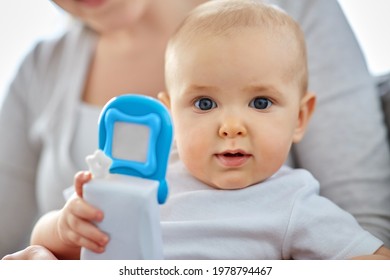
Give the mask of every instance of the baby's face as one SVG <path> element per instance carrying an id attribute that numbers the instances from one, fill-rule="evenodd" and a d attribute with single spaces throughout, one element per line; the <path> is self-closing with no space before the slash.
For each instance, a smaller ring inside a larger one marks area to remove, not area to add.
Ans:
<path id="1" fill-rule="evenodd" d="M 289 81 L 286 77 L 286 68 L 291 61 L 287 47 L 269 34 L 253 34 L 254 30 L 245 30 L 237 36 L 210 38 L 197 41 L 186 48 L 184 54 L 180 49 L 175 70 L 169 90 L 170 105 L 175 127 L 176 143 L 180 157 L 190 172 L 200 180 L 216 188 L 225 189 L 240 189 L 262 181 L 274 174 L 286 160 L 292 142 L 299 139 L 301 135 L 297 131 L 300 124 L 300 107 L 302 94 L 297 83 Z"/>

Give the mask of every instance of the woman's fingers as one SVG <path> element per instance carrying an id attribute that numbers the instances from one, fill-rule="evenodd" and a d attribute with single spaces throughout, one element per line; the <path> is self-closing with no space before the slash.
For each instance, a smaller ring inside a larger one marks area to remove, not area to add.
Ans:
<path id="1" fill-rule="evenodd" d="M 46 248 L 42 246 L 36 245 L 32 245 L 20 251 L 7 255 L 3 257 L 3 260 L 56 260 L 57 258 Z"/>

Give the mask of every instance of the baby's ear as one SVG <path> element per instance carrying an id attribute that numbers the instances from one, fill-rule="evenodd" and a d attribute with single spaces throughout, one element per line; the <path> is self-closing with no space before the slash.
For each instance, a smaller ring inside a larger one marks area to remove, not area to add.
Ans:
<path id="1" fill-rule="evenodd" d="M 315 109 L 316 100 L 316 96 L 312 93 L 311 92 L 307 92 L 303 98 L 301 100 L 297 126 L 295 130 L 293 138 L 293 142 L 296 143 L 300 141 L 303 137 L 310 119 Z"/>
<path id="2" fill-rule="evenodd" d="M 163 92 L 159 92 L 157 96 L 157 97 L 159 100 L 160 101 L 170 110 L 170 98 L 168 93 L 164 91 Z"/>

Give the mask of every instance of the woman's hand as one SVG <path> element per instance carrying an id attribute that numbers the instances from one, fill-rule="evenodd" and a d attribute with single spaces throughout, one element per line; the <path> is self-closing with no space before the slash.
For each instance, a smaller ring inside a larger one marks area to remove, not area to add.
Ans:
<path id="1" fill-rule="evenodd" d="M 23 250 L 7 255 L 2 258 L 2 260 L 57 260 L 57 259 L 53 253 L 52 253 L 46 248 L 42 246 L 38 245 L 33 245 L 28 247 Z"/>

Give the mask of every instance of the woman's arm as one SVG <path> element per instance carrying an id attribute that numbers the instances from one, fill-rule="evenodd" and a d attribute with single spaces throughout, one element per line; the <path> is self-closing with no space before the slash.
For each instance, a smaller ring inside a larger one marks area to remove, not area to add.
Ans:
<path id="1" fill-rule="evenodd" d="M 379 248 L 374 254 L 370 255 L 354 257 L 353 259 L 356 260 L 390 260 L 390 250 L 387 248 L 383 246 Z"/>
<path id="2" fill-rule="evenodd" d="M 32 117 L 27 96 L 31 85 L 31 80 L 34 79 L 33 52 L 27 57 L 19 70 L 6 95 L 0 109 L 0 203 L 0 256 L 16 251 L 28 244 L 28 238 L 37 215 L 37 210 L 35 192 L 35 180 L 39 157 L 39 147 L 31 139 L 29 135 L 32 123 Z"/>
<path id="3" fill-rule="evenodd" d="M 322 194 L 352 214 L 363 227 L 384 241 L 386 245 L 390 246 L 390 155 L 383 115 L 380 104 L 380 99 L 373 80 L 368 71 L 361 51 L 350 27 L 336 0 L 312 0 L 294 1 L 282 0 L 277 2 L 297 19 L 303 28 L 307 41 L 310 79 L 309 88 L 317 94 L 317 107 L 303 141 L 292 149 L 296 166 L 308 169 L 320 181 Z"/>

